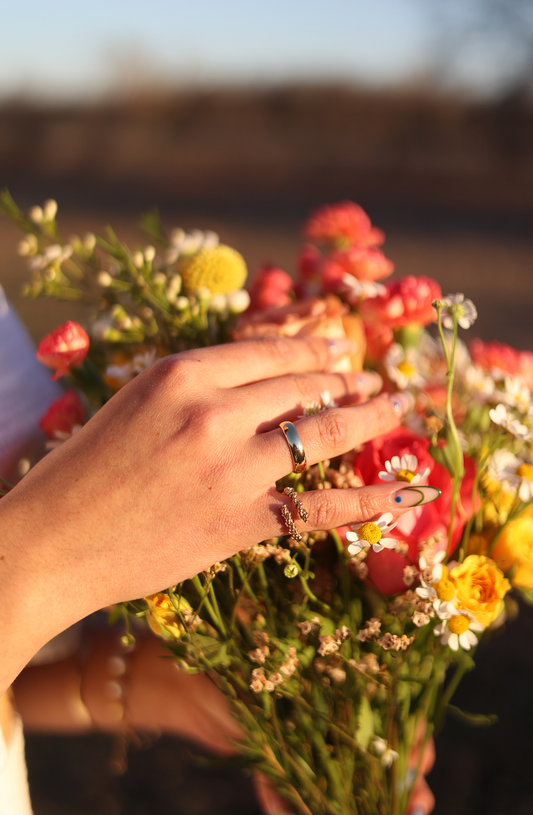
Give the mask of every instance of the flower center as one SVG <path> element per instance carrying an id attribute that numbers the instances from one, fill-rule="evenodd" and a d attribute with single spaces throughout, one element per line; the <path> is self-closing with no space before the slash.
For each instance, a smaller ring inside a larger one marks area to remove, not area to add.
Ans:
<path id="1" fill-rule="evenodd" d="M 405 469 L 400 469 L 395 476 L 395 480 L 400 481 L 407 482 L 411 482 L 416 474 L 409 470 Z"/>
<path id="2" fill-rule="evenodd" d="M 527 463 L 523 463 L 516 469 L 516 473 L 519 477 L 528 479 L 529 481 L 533 481 L 533 466 Z"/>
<path id="3" fill-rule="evenodd" d="M 358 531 L 359 538 L 365 540 L 371 545 L 378 543 L 382 539 L 382 534 L 381 530 L 377 524 L 371 522 L 367 522 L 362 525 Z"/>
<path id="4" fill-rule="evenodd" d="M 449 580 L 443 577 L 440 581 L 433 586 L 439 599 L 446 602 L 452 600 L 455 594 L 455 587 L 453 583 Z"/>
<path id="5" fill-rule="evenodd" d="M 460 635 L 469 629 L 470 623 L 469 618 L 464 615 L 452 616 L 448 622 L 449 629 L 452 633 Z"/>
<path id="6" fill-rule="evenodd" d="M 416 375 L 417 371 L 416 367 L 411 363 L 404 360 L 398 364 L 397 368 L 399 372 L 403 374 L 409 379 L 413 378 Z"/>

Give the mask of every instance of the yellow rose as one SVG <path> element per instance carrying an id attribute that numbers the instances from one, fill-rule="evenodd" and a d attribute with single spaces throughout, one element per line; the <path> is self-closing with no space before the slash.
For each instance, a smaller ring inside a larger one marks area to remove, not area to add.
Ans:
<path id="1" fill-rule="evenodd" d="M 491 558 L 479 555 L 469 555 L 462 563 L 451 571 L 450 576 L 456 587 L 457 606 L 473 613 L 478 622 L 486 627 L 498 617 L 502 609 L 503 598 L 510 588 L 510 584 L 496 564 Z"/>
<path id="2" fill-rule="evenodd" d="M 165 637 L 181 638 L 185 630 L 177 614 L 170 598 L 165 594 L 161 592 L 144 598 L 148 605 L 148 620 L 150 627 L 155 634 Z M 180 610 L 191 609 L 191 605 L 182 596 L 179 601 L 179 606 Z"/>
<path id="3" fill-rule="evenodd" d="M 517 588 L 527 590 L 533 589 L 533 507 L 529 506 L 517 517 L 505 525 L 497 538 L 492 557 L 504 571 L 515 569 L 511 578 L 512 584 Z"/>

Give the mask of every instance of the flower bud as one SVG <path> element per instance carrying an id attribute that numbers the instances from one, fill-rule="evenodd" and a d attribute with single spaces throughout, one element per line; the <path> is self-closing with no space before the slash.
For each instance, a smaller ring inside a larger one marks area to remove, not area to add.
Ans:
<path id="1" fill-rule="evenodd" d="M 133 254 L 133 261 L 134 265 L 138 268 L 143 268 L 145 261 L 144 254 L 140 251 L 138 251 Z"/>
<path id="2" fill-rule="evenodd" d="M 229 311 L 233 314 L 240 314 L 247 310 L 250 304 L 250 295 L 246 289 L 241 289 L 227 295 L 226 298 Z"/>
<path id="3" fill-rule="evenodd" d="M 97 276 L 97 280 L 100 285 L 104 287 L 109 287 L 113 280 L 112 276 L 106 271 L 101 271 Z"/>
<path id="4" fill-rule="evenodd" d="M 298 576 L 300 570 L 297 564 L 293 561 L 286 565 L 284 569 L 284 575 L 288 578 L 294 578 Z"/>
<path id="5" fill-rule="evenodd" d="M 83 425 L 86 420 L 86 410 L 84 405 L 76 391 L 72 390 L 65 393 L 51 404 L 47 411 L 40 420 L 39 425 L 49 438 L 54 439 L 56 436 L 56 431 L 63 433 L 71 433 L 75 425 Z"/>
<path id="6" fill-rule="evenodd" d="M 34 222 L 38 224 L 42 223 L 44 218 L 44 214 L 42 208 L 38 206 L 35 206 L 30 209 L 29 214 L 30 219 L 34 221 Z"/>
<path id="7" fill-rule="evenodd" d="M 221 314 L 226 311 L 227 306 L 226 299 L 225 295 L 221 294 L 215 294 L 211 299 L 209 303 L 209 310 L 214 313 Z"/>
<path id="8" fill-rule="evenodd" d="M 52 377 L 54 381 L 66 373 L 70 368 L 81 365 L 86 357 L 90 344 L 88 335 L 78 323 L 69 321 L 54 330 L 41 341 L 37 350 L 37 358 L 45 365 L 57 371 Z"/>
<path id="9" fill-rule="evenodd" d="M 57 202 L 53 199 L 48 199 L 44 204 L 43 211 L 44 219 L 50 222 L 54 220 L 57 213 L 58 207 Z"/>
<path id="10" fill-rule="evenodd" d="M 175 306 L 177 310 L 182 311 L 188 308 L 189 308 L 190 304 L 189 300 L 186 296 L 181 296 L 176 299 Z"/>
<path id="11" fill-rule="evenodd" d="M 84 237 L 83 241 L 83 245 L 87 252 L 92 253 L 95 247 L 96 243 L 96 236 L 92 233 L 87 233 Z"/>
<path id="12" fill-rule="evenodd" d="M 145 247 L 144 252 L 144 256 L 145 260 L 149 263 L 153 261 L 155 257 L 156 251 L 154 247 L 150 245 L 149 245 Z"/>
<path id="13" fill-rule="evenodd" d="M 167 277 L 166 276 L 163 272 L 157 272 L 157 273 L 153 275 L 153 281 L 155 285 L 160 286 L 162 287 L 166 285 L 167 281 Z M 181 281 L 180 284 L 181 286 Z"/>

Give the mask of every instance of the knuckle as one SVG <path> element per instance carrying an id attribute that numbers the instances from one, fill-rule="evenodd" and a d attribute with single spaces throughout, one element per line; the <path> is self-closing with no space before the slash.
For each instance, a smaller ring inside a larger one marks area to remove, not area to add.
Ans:
<path id="1" fill-rule="evenodd" d="M 391 407 L 388 399 L 384 398 L 377 398 L 372 402 L 373 418 L 377 431 L 376 435 L 381 435 L 389 430 L 391 426 Z"/>
<path id="2" fill-rule="evenodd" d="M 292 374 L 290 377 L 292 384 L 304 401 L 304 406 L 316 400 L 319 395 L 315 383 L 314 385 L 312 378 L 303 374 Z"/>
<path id="3" fill-rule="evenodd" d="M 335 494 L 336 490 L 324 490 L 317 495 L 316 502 L 316 506 L 314 510 L 311 514 L 310 520 L 313 528 L 320 529 L 327 529 L 335 526 L 337 513 L 336 509 Z"/>
<path id="4" fill-rule="evenodd" d="M 368 520 L 383 511 L 383 497 L 375 494 L 372 491 L 362 490 L 357 493 L 355 512 L 355 516 L 360 520 Z"/>
<path id="5" fill-rule="evenodd" d="M 322 447 L 334 450 L 342 448 L 345 446 L 348 440 L 349 429 L 345 418 L 339 410 L 331 409 L 317 415 L 319 441 Z"/>
<path id="6" fill-rule="evenodd" d="M 322 339 L 316 338 L 309 338 L 307 342 L 310 354 L 313 357 L 315 370 L 323 370 L 328 367 L 329 359 L 329 354 L 325 343 Z"/>
<path id="7" fill-rule="evenodd" d="M 293 360 L 294 354 L 292 346 L 290 341 L 284 338 L 278 337 L 265 337 L 257 340 L 258 346 L 265 351 L 267 355 L 271 356 L 283 363 L 287 364 Z"/>

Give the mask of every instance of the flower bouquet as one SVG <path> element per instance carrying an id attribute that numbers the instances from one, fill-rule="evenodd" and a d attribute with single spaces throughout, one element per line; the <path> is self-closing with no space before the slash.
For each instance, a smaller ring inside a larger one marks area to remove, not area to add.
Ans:
<path id="1" fill-rule="evenodd" d="M 189 348 L 254 337 L 309 334 L 356 339 L 358 351 L 345 363 L 356 369 L 374 369 L 381 388 L 403 392 L 411 405 L 402 427 L 339 457 L 288 475 L 276 485 L 296 514 L 304 511 L 306 490 L 347 488 L 396 481 L 411 488 L 413 509 L 397 518 L 390 512 L 358 525 L 301 535 L 293 524 L 293 534 L 267 540 L 166 591 L 115 607 L 110 617 L 125 619 L 127 641 L 134 639 L 136 625 L 145 624 L 161 637 L 182 671 L 207 673 L 228 699 L 244 734 L 238 745 L 243 757 L 270 780 L 292 809 L 302 815 L 404 815 L 408 810 L 427 742 L 449 714 L 478 725 L 491 724 L 491 716 L 460 710 L 450 702 L 463 675 L 474 667 L 473 655 L 480 639 L 517 613 L 510 589 L 530 602 L 533 598 L 533 459 L 531 451 L 533 354 L 474 339 L 467 349 L 458 331 L 470 328 L 477 316 L 475 306 L 461 294 L 443 296 L 435 280 L 409 276 L 383 284 L 395 268 L 380 248 L 385 238 L 359 206 L 349 201 L 317 210 L 308 221 L 295 276 L 270 265 L 260 270 L 247 292 L 245 262 L 236 250 L 220 244 L 215 233 L 176 229 L 168 236 L 154 215 L 143 220 L 151 245 L 131 251 L 110 229 L 106 238 L 60 239 L 53 200 L 24 214 L 4 191 L 0 208 L 25 231 L 19 250 L 28 258 L 32 274 L 27 295 L 86 300 L 95 311 L 87 332 L 74 322 L 60 327 L 40 343 L 37 357 L 72 385 L 40 421 L 51 447 L 64 443 L 111 396 L 156 359 Z M 302 416 L 329 409 L 334 402 L 325 392 L 320 403 L 301 404 Z M 430 480 L 440 498 L 427 505 L 416 499 Z"/>

